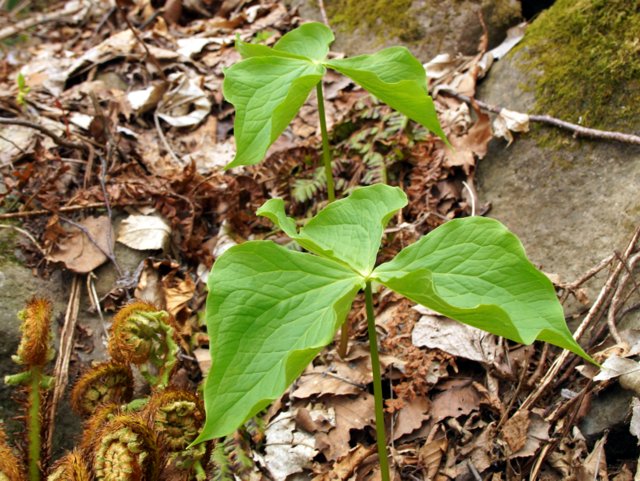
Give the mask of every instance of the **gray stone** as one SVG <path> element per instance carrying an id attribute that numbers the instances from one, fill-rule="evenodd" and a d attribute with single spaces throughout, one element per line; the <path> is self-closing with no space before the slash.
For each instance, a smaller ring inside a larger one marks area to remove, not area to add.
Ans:
<path id="1" fill-rule="evenodd" d="M 492 140 L 485 158 L 479 163 L 477 177 L 480 202 L 490 202 L 492 207 L 489 215 L 502 221 L 520 237 L 532 261 L 546 271 L 560 274 L 564 280 L 572 281 L 616 250 L 623 250 L 640 218 L 640 197 L 637 192 L 640 181 L 640 147 L 601 141 L 575 140 L 568 133 L 558 142 L 544 142 L 544 127 L 522 135 L 508 148 L 503 140 Z M 535 97 L 528 87 L 531 73 L 525 73 L 518 62 L 522 50 L 494 64 L 487 80 L 480 86 L 477 97 L 486 102 L 513 110 L 532 113 Z M 640 123 L 629 127 L 631 131 L 640 127 Z"/>
<path id="2" fill-rule="evenodd" d="M 588 441 L 592 442 L 600 437 L 607 431 L 623 426 L 629 422 L 631 414 L 631 402 L 633 398 L 633 393 L 622 388 L 616 383 L 606 391 L 601 393 L 591 401 L 590 409 L 585 417 L 580 421 L 579 428 L 581 432 Z"/>
<path id="3" fill-rule="evenodd" d="M 10 434 L 22 431 L 21 424 L 14 420 L 15 416 L 20 415 L 22 406 L 15 401 L 16 393 L 16 388 L 8 386 L 4 383 L 4 376 L 21 372 L 22 367 L 14 363 L 10 357 L 16 353 L 20 338 L 20 322 L 16 314 L 24 308 L 28 300 L 35 296 L 47 298 L 53 302 L 54 321 L 64 314 L 66 306 L 66 291 L 64 278 L 61 273 L 56 273 L 47 281 L 34 275 L 30 269 L 5 258 L 0 266 L 0 303 L 3 307 L 0 311 L 0 419 L 4 421 Z M 7 242 L 7 237 L 3 235 L 3 243 Z"/>
<path id="4" fill-rule="evenodd" d="M 483 29 L 476 13 L 481 10 L 489 32 L 490 46 L 495 46 L 501 42 L 507 29 L 521 21 L 520 1 L 512 0 L 422 0 L 391 2 L 383 2 L 379 0 L 361 0 L 356 2 L 351 0 L 325 0 L 326 9 L 331 16 L 329 20 L 336 34 L 336 40 L 332 48 L 350 55 L 372 52 L 381 48 L 396 45 L 406 45 L 421 61 L 428 61 L 439 53 L 462 54 L 476 54 Z M 289 6 L 297 7 L 302 18 L 322 21 L 317 0 L 285 0 Z M 373 24 L 364 12 L 371 11 L 380 5 L 384 6 L 383 11 L 385 15 L 378 15 Z M 338 10 L 342 6 L 356 11 Z M 342 21 L 338 20 L 343 13 Z"/>

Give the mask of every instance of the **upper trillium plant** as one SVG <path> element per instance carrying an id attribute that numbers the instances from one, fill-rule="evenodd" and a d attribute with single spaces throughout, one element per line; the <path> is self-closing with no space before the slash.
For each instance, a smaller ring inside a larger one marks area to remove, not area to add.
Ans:
<path id="1" fill-rule="evenodd" d="M 235 106 L 234 134 L 237 148 L 235 158 L 227 167 L 257 164 L 263 159 L 269 147 L 286 128 L 315 87 L 318 100 L 318 108 L 323 144 L 323 156 L 329 200 L 335 199 L 321 81 L 328 68 L 339 72 L 348 77 L 383 102 L 434 132 L 444 140 L 445 136 L 438 122 L 433 101 L 428 94 L 425 70 L 421 63 L 404 47 L 391 47 L 373 54 L 341 59 L 327 59 L 330 44 L 334 41 L 334 36 L 330 29 L 321 23 L 307 23 L 284 35 L 272 48 L 265 46 L 237 41 L 236 46 L 244 60 L 226 70 L 223 91 L 225 98 Z"/>
<path id="2" fill-rule="evenodd" d="M 324 346 L 329 344 L 346 317 L 356 294 L 364 288 L 370 308 L 371 282 L 378 283 L 430 309 L 467 324 L 527 345 L 537 339 L 551 343 L 590 359 L 571 336 L 551 282 L 528 261 L 520 241 L 501 224 L 493 219 L 473 217 L 449 221 L 403 250 L 392 260 L 376 267 L 375 263 L 385 226 L 394 213 L 407 204 L 406 195 L 398 188 L 380 184 L 355 190 L 349 197 L 328 205 L 299 230 L 292 218 L 286 216 L 282 199 L 271 199 L 259 209 L 258 214 L 266 216 L 308 252 L 295 252 L 270 241 L 251 241 L 232 247 L 216 260 L 210 279 L 206 314 L 212 362 L 204 390 L 207 418 L 199 441 L 227 435 L 282 394 Z M 373 370 L 377 368 L 377 359 L 372 359 Z"/>

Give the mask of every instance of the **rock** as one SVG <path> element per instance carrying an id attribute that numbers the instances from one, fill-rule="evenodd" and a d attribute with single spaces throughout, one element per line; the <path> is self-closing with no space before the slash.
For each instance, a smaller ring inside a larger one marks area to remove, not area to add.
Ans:
<path id="1" fill-rule="evenodd" d="M 30 269 L 18 263 L 13 252 L 15 248 L 13 234 L 3 230 L 0 234 L 0 244 L 2 248 L 0 255 L 0 303 L 3 307 L 0 311 L 0 419 L 5 421 L 9 434 L 23 431 L 22 424 L 14 420 L 15 416 L 20 414 L 21 404 L 15 403 L 16 388 L 5 385 L 4 376 L 21 372 L 21 367 L 12 361 L 11 356 L 15 354 L 20 340 L 20 321 L 17 316 L 18 312 L 25 308 L 26 302 L 34 296 L 47 298 L 53 302 L 54 323 L 65 312 L 67 295 L 65 277 L 60 273 L 55 273 L 48 281 L 35 276 Z"/>
<path id="2" fill-rule="evenodd" d="M 13 418 L 23 414 L 23 404 L 14 402 L 15 389 L 4 384 L 3 380 L 5 375 L 17 373 L 22 369 L 11 360 L 11 356 L 16 353 L 20 338 L 20 322 L 16 315 L 33 296 L 45 297 L 53 302 L 54 324 L 52 328 L 57 335 L 63 323 L 69 297 L 72 276 L 69 272 L 55 271 L 48 280 L 35 276 L 30 269 L 19 263 L 20 253 L 15 244 L 16 236 L 13 231 L 3 230 L 0 233 L 0 298 L 3 308 L 0 312 L 0 420 L 4 420 L 9 435 L 14 438 L 24 432 L 24 425 Z M 68 395 L 73 384 L 75 375 L 94 360 L 103 360 L 107 358 L 103 335 L 113 314 L 105 314 L 105 325 L 98 315 L 91 312 L 86 289 L 83 282 L 81 289 L 81 299 L 77 322 L 87 332 L 92 334 L 93 348 L 90 352 L 76 351 L 70 366 L 70 384 L 58 408 L 55 424 L 53 458 L 59 458 L 65 451 L 75 447 L 81 433 L 81 419 L 72 412 L 69 404 Z M 117 242 L 113 251 L 124 274 L 132 275 L 144 259 L 152 253 L 133 250 Z M 118 276 L 115 268 L 112 263 L 107 263 L 96 270 L 96 290 L 99 296 L 105 295 L 113 288 Z M 117 228 L 120 217 L 114 221 Z M 79 359 L 81 366 L 73 359 Z M 53 361 L 49 368 L 53 369 Z"/>
<path id="3" fill-rule="evenodd" d="M 589 442 L 593 442 L 603 435 L 607 431 L 623 427 L 628 424 L 631 414 L 631 402 L 633 398 L 633 393 L 620 387 L 616 382 L 615 384 L 605 391 L 602 392 L 591 401 L 590 408 L 584 418 L 580 421 L 579 426 L 580 430 L 583 435 Z"/>
<path id="4" fill-rule="evenodd" d="M 486 157 L 479 163 L 477 175 L 480 202 L 491 202 L 490 215 L 502 221 L 520 237 L 532 261 L 546 271 L 557 273 L 566 281 L 574 280 L 599 261 L 617 250 L 623 250 L 640 220 L 640 147 L 610 142 L 573 139 L 570 134 L 545 127 L 534 127 L 530 133 L 524 134 L 509 147 L 502 140 L 492 140 Z M 640 114 L 628 115 L 635 104 L 615 90 L 628 93 L 638 89 L 637 73 L 640 69 L 636 46 L 624 43 L 630 27 L 640 23 L 629 2 L 619 1 L 606 2 L 559 0 L 552 8 L 540 15 L 530 28 L 521 46 L 494 66 L 479 89 L 477 97 L 486 102 L 522 112 L 551 114 L 570 121 L 597 117 L 588 126 L 617 128 L 629 133 L 640 132 Z M 598 66 L 609 64 L 618 71 L 614 76 L 594 71 L 593 50 L 608 58 L 597 59 Z M 620 31 L 607 31 L 608 16 L 617 17 Z M 601 31 L 599 38 L 588 34 L 593 30 Z M 579 91 L 579 100 L 573 96 Z"/>
<path id="5" fill-rule="evenodd" d="M 516 0 L 395 0 L 391 2 L 382 0 L 324 0 L 330 23 L 336 34 L 336 41 L 332 48 L 350 55 L 373 52 L 381 48 L 396 45 L 406 45 L 421 61 L 428 61 L 439 53 L 462 54 L 476 54 L 483 29 L 476 13 L 481 10 L 489 32 L 491 47 L 501 42 L 507 29 L 521 21 L 520 3 Z M 304 18 L 322 21 L 317 0 L 285 0 L 288 5 L 299 9 L 300 15 Z"/>

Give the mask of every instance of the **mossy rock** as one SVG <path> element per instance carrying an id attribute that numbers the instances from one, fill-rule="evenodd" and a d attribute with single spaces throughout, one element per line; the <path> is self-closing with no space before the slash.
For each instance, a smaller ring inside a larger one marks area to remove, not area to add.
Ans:
<path id="1" fill-rule="evenodd" d="M 371 52 L 393 45 L 406 45 L 421 61 L 428 61 L 439 53 L 462 54 L 476 54 L 482 30 L 477 11 L 481 11 L 489 32 L 491 46 L 501 43 L 507 29 L 520 21 L 521 17 L 520 3 L 515 0 L 324 0 L 330 23 L 336 34 L 336 40 L 333 49 L 352 55 Z M 317 0 L 287 0 L 288 5 L 298 8 L 302 17 L 321 21 Z"/>
<path id="2" fill-rule="evenodd" d="M 521 237 L 530 257 L 546 271 L 558 273 L 566 280 L 574 280 L 614 250 L 622 251 L 640 220 L 640 146 L 593 140 L 577 140 L 569 133 L 537 124 L 508 147 L 503 140 L 492 140 L 486 157 L 480 162 L 477 173 L 480 201 L 492 203 L 490 215 L 504 222 Z M 507 57 L 494 65 L 487 79 L 479 88 L 478 98 L 495 105 L 528 113 L 547 114 L 591 127 L 637 134 L 640 130 L 640 106 L 638 89 L 640 78 L 640 3 L 620 0 L 558 0 L 554 6 L 539 16 L 530 27 L 521 45 Z"/>

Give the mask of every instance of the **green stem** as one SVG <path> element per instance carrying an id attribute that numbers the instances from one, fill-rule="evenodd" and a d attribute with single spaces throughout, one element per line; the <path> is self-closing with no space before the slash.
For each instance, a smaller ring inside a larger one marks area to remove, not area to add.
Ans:
<path id="1" fill-rule="evenodd" d="M 390 477 L 389 466 L 386 449 L 386 440 L 384 419 L 383 398 L 380 366 L 378 353 L 374 311 L 373 304 L 371 281 L 366 281 L 365 294 L 368 332 L 374 389 L 376 428 L 376 434 L 380 468 L 382 481 L 390 481 Z"/>
<path id="2" fill-rule="evenodd" d="M 41 419 L 40 415 L 41 393 L 41 383 L 42 373 L 40 367 L 31 367 L 31 380 L 29 396 L 28 423 L 28 447 L 29 481 L 40 481 L 41 432 Z"/>
<path id="3" fill-rule="evenodd" d="M 317 85 L 316 89 L 317 95 L 318 111 L 320 122 L 322 140 L 323 156 L 323 160 L 329 204 L 335 200 L 335 191 L 334 184 L 331 161 L 332 161 L 331 156 L 325 113 L 323 92 L 321 80 Z"/>

